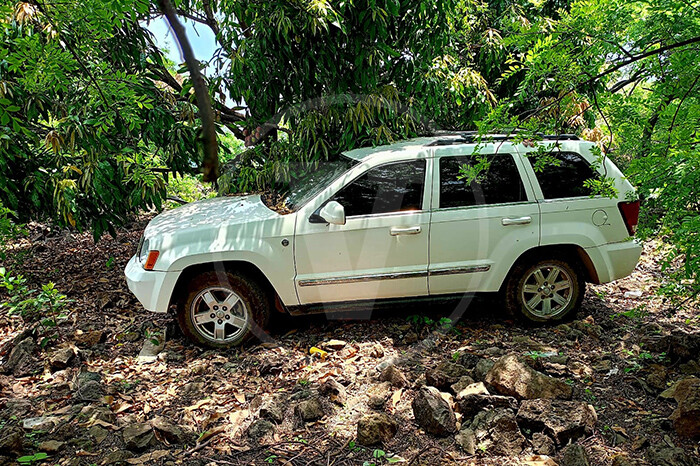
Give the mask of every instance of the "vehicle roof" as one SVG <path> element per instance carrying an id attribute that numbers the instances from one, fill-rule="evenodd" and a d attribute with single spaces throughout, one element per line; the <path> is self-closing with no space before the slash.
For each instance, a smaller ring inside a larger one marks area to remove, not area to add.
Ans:
<path id="1" fill-rule="evenodd" d="M 382 146 L 360 148 L 344 152 L 343 155 L 359 162 L 365 161 L 376 155 L 389 155 L 394 152 L 398 155 L 404 156 L 414 154 L 428 156 L 433 153 L 431 149 L 475 146 L 479 145 L 488 147 L 489 145 L 498 146 L 500 152 L 513 148 L 513 141 L 508 139 L 513 135 L 501 134 L 491 134 L 483 136 L 484 140 L 480 143 L 464 136 L 472 133 L 464 132 L 453 133 L 437 134 L 433 136 L 414 138 Z M 547 144 L 553 144 L 557 142 L 570 146 L 571 144 L 578 145 L 589 143 L 578 139 L 571 135 L 562 135 L 562 139 L 558 139 L 554 136 L 548 136 L 538 143 Z"/>

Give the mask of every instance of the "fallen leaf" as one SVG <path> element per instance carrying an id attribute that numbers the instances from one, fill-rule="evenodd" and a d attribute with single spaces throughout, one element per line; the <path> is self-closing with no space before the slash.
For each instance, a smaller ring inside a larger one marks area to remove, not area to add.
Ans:
<path id="1" fill-rule="evenodd" d="M 222 432 L 226 429 L 226 425 L 220 425 L 210 430 L 203 432 L 200 436 L 197 442 L 199 444 L 201 444 L 205 442 L 214 436 Z"/>
<path id="2" fill-rule="evenodd" d="M 391 398 L 392 404 L 392 406 L 396 406 L 398 403 L 402 395 L 402 390 L 403 389 L 399 388 L 393 394 Z"/>
<path id="3" fill-rule="evenodd" d="M 245 394 L 241 392 L 238 392 L 234 394 L 234 396 L 239 403 L 244 404 L 246 403 L 246 399 Z"/>

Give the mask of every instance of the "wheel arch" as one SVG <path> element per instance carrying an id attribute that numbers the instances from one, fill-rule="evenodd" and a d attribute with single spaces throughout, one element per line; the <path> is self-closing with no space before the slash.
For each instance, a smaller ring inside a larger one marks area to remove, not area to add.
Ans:
<path id="1" fill-rule="evenodd" d="M 228 260 L 230 261 L 207 262 L 189 265 L 181 271 L 179 275 L 170 298 L 169 307 L 177 305 L 178 301 L 187 289 L 186 284 L 193 278 L 205 272 L 239 272 L 249 277 L 261 286 L 265 294 L 270 299 L 270 308 L 286 314 L 287 310 L 273 285 L 263 272 L 254 264 L 250 262 L 241 260 Z"/>
<path id="2" fill-rule="evenodd" d="M 501 285 L 501 290 L 503 290 L 515 269 L 522 264 L 545 258 L 554 258 L 566 261 L 583 273 L 584 281 L 597 284 L 600 283 L 593 261 L 581 246 L 574 244 L 561 244 L 559 245 L 552 245 L 538 246 L 530 249 L 521 254 L 512 265 Z"/>

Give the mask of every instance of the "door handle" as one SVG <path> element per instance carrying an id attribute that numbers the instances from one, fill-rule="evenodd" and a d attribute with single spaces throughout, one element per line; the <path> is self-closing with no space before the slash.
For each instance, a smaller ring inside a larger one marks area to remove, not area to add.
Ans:
<path id="1" fill-rule="evenodd" d="M 412 227 L 392 227 L 390 230 L 390 236 L 407 235 L 413 235 L 421 233 L 421 226 L 414 226 Z"/>
<path id="2" fill-rule="evenodd" d="M 517 225 L 523 225 L 530 224 L 532 220 L 533 219 L 529 216 L 524 216 L 526 217 L 512 218 L 503 218 L 502 221 L 502 225 L 504 226 Z"/>

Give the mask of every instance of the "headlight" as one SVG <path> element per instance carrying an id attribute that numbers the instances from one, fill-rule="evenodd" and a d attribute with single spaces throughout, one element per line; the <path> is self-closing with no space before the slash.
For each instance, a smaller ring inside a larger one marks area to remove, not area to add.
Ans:
<path id="1" fill-rule="evenodd" d="M 139 249 L 137 252 L 139 259 L 140 263 L 144 263 L 148 255 L 149 251 L 149 241 L 144 239 L 142 239 L 140 243 Z"/>

